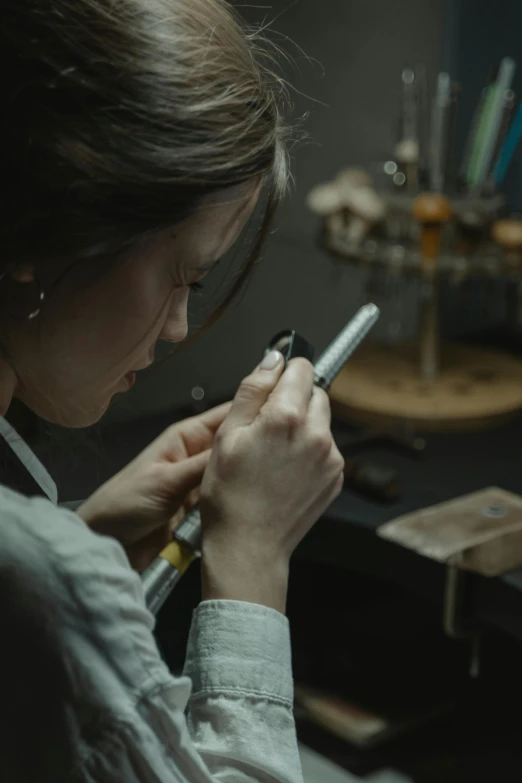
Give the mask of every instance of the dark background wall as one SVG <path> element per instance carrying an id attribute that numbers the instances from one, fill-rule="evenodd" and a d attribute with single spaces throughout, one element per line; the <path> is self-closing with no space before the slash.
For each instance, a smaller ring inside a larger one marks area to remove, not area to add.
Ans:
<path id="1" fill-rule="evenodd" d="M 316 247 L 317 222 L 305 206 L 306 193 L 313 185 L 335 174 L 341 166 L 387 159 L 394 145 L 401 68 L 424 61 L 432 77 L 439 66 L 443 35 L 443 0 L 283 0 L 271 0 L 271 8 L 237 5 L 253 24 L 278 17 L 273 26 L 277 41 L 290 53 L 296 64 L 287 67 L 287 77 L 294 86 L 295 116 L 309 113 L 304 126 L 310 138 L 293 153 L 294 188 L 280 211 L 276 229 L 265 251 L 264 259 L 245 299 L 208 335 L 141 379 L 141 383 L 109 412 L 108 420 L 123 420 L 154 412 L 175 409 L 188 400 L 193 386 L 201 384 L 212 399 L 232 393 L 241 377 L 256 363 L 261 349 L 272 334 L 283 328 L 297 327 L 321 350 L 344 324 L 362 300 L 362 280 L 355 270 L 336 271 L 327 257 Z"/>

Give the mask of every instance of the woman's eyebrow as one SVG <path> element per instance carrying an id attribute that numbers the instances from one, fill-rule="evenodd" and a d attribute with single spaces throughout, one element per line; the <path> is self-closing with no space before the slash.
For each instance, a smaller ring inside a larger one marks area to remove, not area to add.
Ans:
<path id="1" fill-rule="evenodd" d="M 227 235 L 233 225 L 245 211 L 249 205 L 249 201 L 242 199 L 239 204 L 238 208 L 232 215 L 226 225 L 223 232 L 223 236 Z M 217 259 L 206 263 L 198 267 L 196 271 L 199 273 L 204 274 L 208 272 L 215 267 L 219 263 L 221 259 Z"/>

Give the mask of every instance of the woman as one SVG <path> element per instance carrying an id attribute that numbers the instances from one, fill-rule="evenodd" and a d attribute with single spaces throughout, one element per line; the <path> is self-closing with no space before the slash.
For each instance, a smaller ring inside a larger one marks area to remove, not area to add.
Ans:
<path id="1" fill-rule="evenodd" d="M 1 678 L 0 779 L 10 781 L 184 781 L 253 781 L 295 783 L 301 779 L 292 712 L 292 687 L 288 625 L 284 616 L 289 558 L 298 543 L 341 489 L 343 464 L 330 435 L 330 413 L 326 394 L 314 388 L 312 366 L 299 359 L 285 371 L 281 355 L 273 353 L 243 381 L 234 402 L 172 427 L 72 515 L 44 499 L 0 488 L 0 594 L 4 659 Z M 264 190 L 268 191 L 260 242 L 286 181 L 286 127 L 281 112 L 282 85 L 269 71 L 270 58 L 257 37 L 247 34 L 224 0 L 6 0 L 0 35 L 5 64 L 1 74 L 4 105 L 2 168 L 4 195 L 0 273 L 0 412 L 4 414 L 15 396 L 45 420 L 79 428 L 99 420 L 114 394 L 132 387 L 138 371 L 151 364 L 158 339 L 177 343 L 187 336 L 187 295 L 238 239 Z M 159 658 L 137 571 L 148 564 L 169 537 L 169 523 L 190 491 L 201 484 L 203 525 L 203 601 L 194 616 L 184 677 L 174 679 Z M 258 248 L 228 298 L 240 292 Z M 32 458 L 34 479 L 46 490 L 41 470 Z"/>

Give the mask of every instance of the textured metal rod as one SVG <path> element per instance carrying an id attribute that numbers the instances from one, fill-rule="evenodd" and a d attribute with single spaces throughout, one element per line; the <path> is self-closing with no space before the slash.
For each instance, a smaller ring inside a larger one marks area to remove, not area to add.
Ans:
<path id="1" fill-rule="evenodd" d="M 315 365 L 316 384 L 326 389 L 331 385 L 344 365 L 377 321 L 380 313 L 379 309 L 374 303 L 363 306 L 322 355 Z"/>

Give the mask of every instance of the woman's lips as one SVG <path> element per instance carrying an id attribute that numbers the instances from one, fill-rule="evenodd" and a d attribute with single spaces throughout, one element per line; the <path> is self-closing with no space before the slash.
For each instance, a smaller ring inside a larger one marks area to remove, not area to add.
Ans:
<path id="1" fill-rule="evenodd" d="M 130 389 L 135 385 L 136 381 L 136 373 L 135 371 L 131 371 L 124 376 L 127 383 L 129 389 Z"/>
<path id="2" fill-rule="evenodd" d="M 154 361 L 154 356 L 152 351 L 148 361 L 144 362 L 141 366 L 136 367 L 136 369 L 129 372 L 125 374 L 124 378 L 127 384 L 129 389 L 135 385 L 137 376 L 137 372 L 146 369 L 152 365 Z"/>

